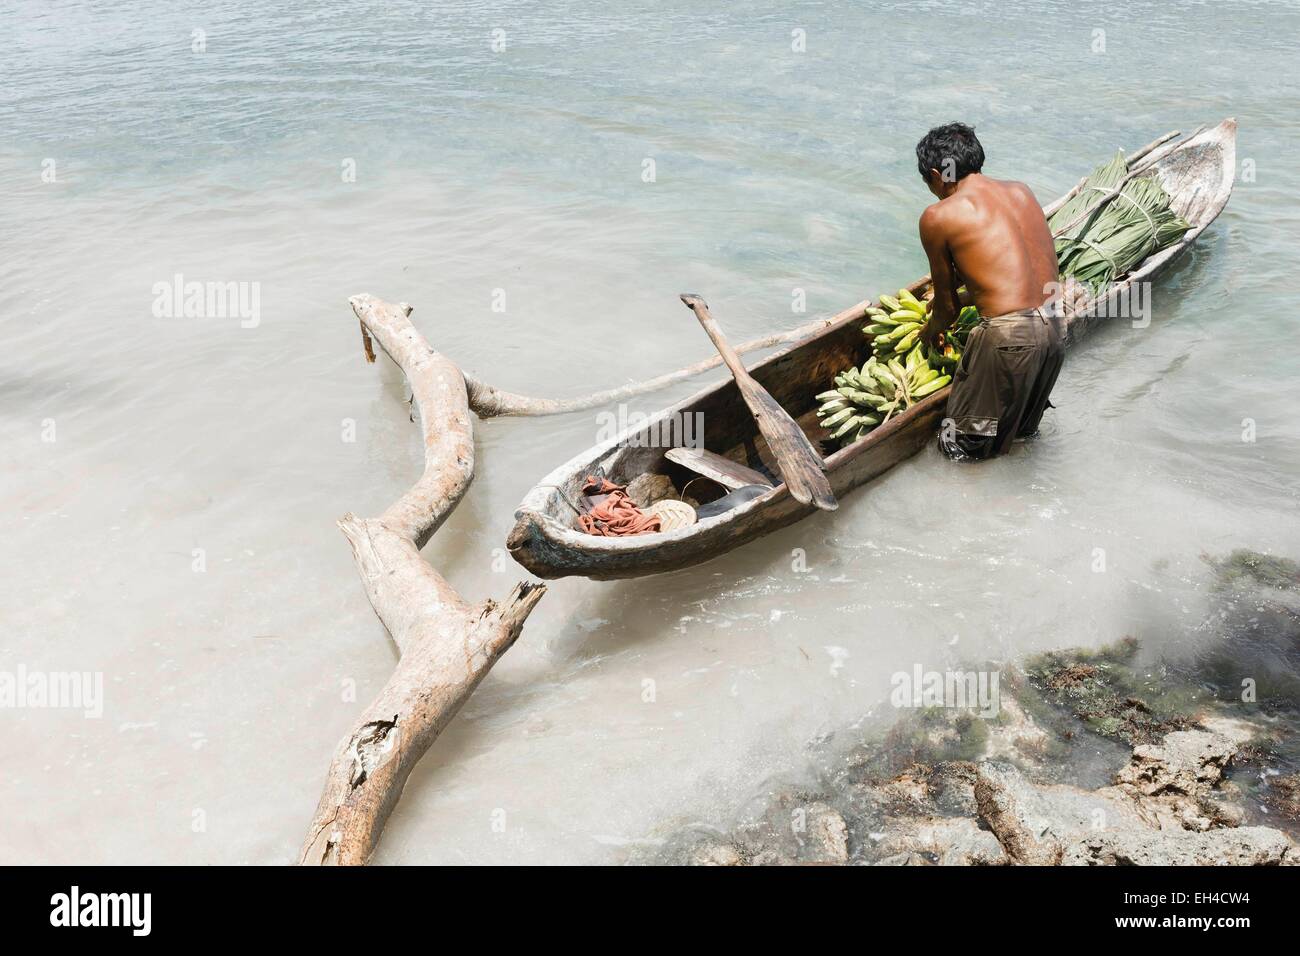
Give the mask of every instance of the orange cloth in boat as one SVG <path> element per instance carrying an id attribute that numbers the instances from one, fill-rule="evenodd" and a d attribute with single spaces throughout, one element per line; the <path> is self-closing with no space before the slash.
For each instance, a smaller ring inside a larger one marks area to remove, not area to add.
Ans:
<path id="1" fill-rule="evenodd" d="M 587 476 L 584 483 L 583 492 L 591 505 L 590 510 L 578 517 L 579 526 L 585 533 L 601 536 L 627 536 L 661 531 L 660 517 L 644 513 L 628 496 L 624 487 L 602 478 Z"/>

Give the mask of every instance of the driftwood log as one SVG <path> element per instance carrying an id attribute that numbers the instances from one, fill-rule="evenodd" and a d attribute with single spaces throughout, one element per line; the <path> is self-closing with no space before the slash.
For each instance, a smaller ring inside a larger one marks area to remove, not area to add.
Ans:
<path id="1" fill-rule="evenodd" d="M 425 449 L 425 471 L 414 485 L 376 519 L 346 514 L 338 523 L 350 544 L 369 601 L 402 655 L 390 679 L 337 748 L 298 862 L 307 865 L 363 865 L 368 859 L 412 769 L 501 655 L 513 645 L 545 586 L 520 582 L 505 602 L 467 603 L 421 556 L 419 550 L 453 510 L 469 486 L 474 474 L 473 430 L 464 378 L 456 365 L 433 349 L 408 320 L 411 308 L 360 294 L 350 300 L 361 326 L 368 361 L 374 361 L 372 338 L 396 363 L 407 377 L 420 418 Z"/>

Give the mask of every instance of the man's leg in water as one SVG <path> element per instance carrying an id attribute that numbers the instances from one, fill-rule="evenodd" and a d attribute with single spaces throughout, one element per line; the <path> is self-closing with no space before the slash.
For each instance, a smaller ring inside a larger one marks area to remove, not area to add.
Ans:
<path id="1" fill-rule="evenodd" d="M 947 418 L 940 432 L 940 447 L 948 457 L 957 460 L 981 460 L 1005 453 L 1016 437 L 1036 430 L 1060 366 L 1060 347 L 1054 328 L 1037 311 L 997 317 L 981 324 L 971 334 L 949 398 Z"/>
<path id="2" fill-rule="evenodd" d="M 989 386 L 991 381 L 984 364 L 992 360 L 986 340 L 989 332 L 986 324 L 982 324 L 971 331 L 962 359 L 956 371 L 939 437 L 940 449 L 952 460 L 981 460 L 990 456 L 996 437 L 1000 408 Z"/>
<path id="3" fill-rule="evenodd" d="M 1043 354 L 1042 366 L 1032 386 L 1024 418 L 1017 432 L 1017 437 L 1028 438 L 1037 434 L 1043 415 L 1048 407 L 1052 407 L 1049 398 L 1063 364 L 1064 352 L 1055 323 L 1049 318 L 1044 318 L 1040 332 L 1040 348 Z"/>

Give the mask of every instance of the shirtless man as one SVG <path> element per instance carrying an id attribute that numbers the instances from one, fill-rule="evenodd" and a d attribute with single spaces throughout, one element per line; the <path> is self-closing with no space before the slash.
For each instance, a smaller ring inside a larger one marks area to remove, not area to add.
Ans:
<path id="1" fill-rule="evenodd" d="M 971 126 L 955 123 L 932 129 L 916 146 L 919 171 L 939 201 L 926 209 L 920 218 L 920 237 L 930 262 L 934 291 L 932 315 L 919 337 L 932 348 L 957 319 L 962 306 L 957 290 L 962 285 L 984 319 L 971 333 L 954 380 L 939 441 L 943 452 L 954 459 L 983 459 L 1005 453 L 1015 438 L 1032 436 L 1037 430 L 1062 363 L 1062 350 L 1053 317 L 1059 278 L 1055 247 L 1042 210 L 1030 189 L 1022 183 L 983 176 L 984 152 Z"/>

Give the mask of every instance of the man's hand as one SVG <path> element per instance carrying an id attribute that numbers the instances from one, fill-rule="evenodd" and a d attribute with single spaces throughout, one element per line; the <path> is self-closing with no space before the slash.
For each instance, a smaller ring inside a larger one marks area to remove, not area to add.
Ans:
<path id="1" fill-rule="evenodd" d="M 945 330 L 932 316 L 925 324 L 920 331 L 918 336 L 919 340 L 925 344 L 930 351 L 937 351 L 939 347 L 939 338 Z"/>

